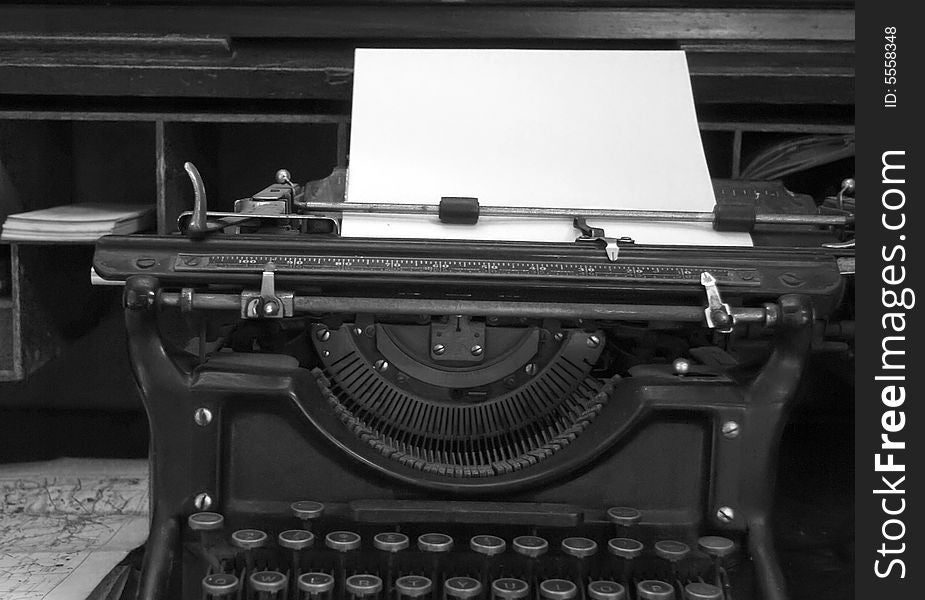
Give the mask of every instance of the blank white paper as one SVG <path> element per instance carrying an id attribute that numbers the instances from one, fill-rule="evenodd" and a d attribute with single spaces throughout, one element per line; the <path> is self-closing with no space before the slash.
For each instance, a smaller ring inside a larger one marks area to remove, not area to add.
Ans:
<path id="1" fill-rule="evenodd" d="M 712 211 L 715 201 L 698 128 L 685 54 L 677 51 L 452 50 L 360 49 L 356 50 L 347 202 L 438 203 L 442 196 L 476 196 L 482 206 L 491 205 Z M 366 215 L 345 215 L 342 232 L 346 236 L 501 240 L 574 241 L 578 234 L 569 219 L 521 219 L 482 217 L 477 225 L 446 225 L 428 216 Z M 629 236 L 641 244 L 718 245 L 751 245 L 750 235 L 714 232 L 709 223 L 673 224 L 587 220 L 592 226 L 603 227 L 609 237 Z"/>

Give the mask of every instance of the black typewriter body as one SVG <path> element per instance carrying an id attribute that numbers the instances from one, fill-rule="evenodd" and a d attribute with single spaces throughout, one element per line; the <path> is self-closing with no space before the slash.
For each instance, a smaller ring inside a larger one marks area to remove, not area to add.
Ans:
<path id="1" fill-rule="evenodd" d="M 624 246 L 614 263 L 596 244 L 366 240 L 324 235 L 215 235 L 195 240 L 178 235 L 110 237 L 99 242 L 93 265 L 102 278 L 124 279 L 130 350 L 152 429 L 153 518 L 141 588 L 141 598 L 198 598 L 209 573 L 215 590 L 233 574 L 242 598 L 484 597 L 513 598 L 643 598 L 661 595 L 721 591 L 721 598 L 787 598 L 770 531 L 777 444 L 814 340 L 838 307 L 845 288 L 838 252 L 818 246 L 730 248 Z M 737 336 L 755 344 L 755 360 L 736 364 L 710 358 L 726 336 L 704 325 L 704 272 L 712 273 L 734 318 Z M 252 306 L 262 298 L 278 299 L 293 311 L 283 318 L 267 318 Z M 703 361 L 685 360 L 692 348 Z"/>

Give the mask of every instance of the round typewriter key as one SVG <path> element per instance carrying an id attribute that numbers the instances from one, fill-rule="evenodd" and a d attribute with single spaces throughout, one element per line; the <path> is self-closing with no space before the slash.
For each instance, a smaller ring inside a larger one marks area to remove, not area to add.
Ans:
<path id="1" fill-rule="evenodd" d="M 231 538 L 234 545 L 242 549 L 248 550 L 262 547 L 266 544 L 268 537 L 266 533 L 262 531 L 254 529 L 243 529 L 233 532 Z"/>
<path id="2" fill-rule="evenodd" d="M 476 597 L 482 593 L 482 584 L 477 580 L 470 577 L 451 577 L 445 581 L 444 586 L 445 595 L 460 600 L 464 600 Z"/>
<path id="3" fill-rule="evenodd" d="M 301 550 L 309 548 L 313 546 L 315 537 L 311 532 L 303 530 L 288 530 L 281 532 L 278 536 L 278 543 L 280 547 L 296 550 Z"/>
<path id="4" fill-rule="evenodd" d="M 481 554 L 489 556 L 494 556 L 504 552 L 506 548 L 506 542 L 501 538 L 491 535 L 476 535 L 470 539 L 470 548 L 474 551 Z"/>
<path id="5" fill-rule="evenodd" d="M 592 582 L 588 586 L 588 595 L 591 600 L 627 600 L 626 590 L 623 585 L 612 581 L 601 580 Z"/>
<path id="6" fill-rule="evenodd" d="M 381 591 L 383 586 L 382 581 L 378 576 L 367 574 L 359 574 L 350 576 L 346 579 L 345 586 L 347 592 L 357 597 L 365 597 L 377 594 Z"/>
<path id="7" fill-rule="evenodd" d="M 684 600 L 723 600 L 723 593 L 720 587 L 706 583 L 696 582 L 685 585 L 684 592 Z"/>
<path id="8" fill-rule="evenodd" d="M 325 543 L 328 548 L 341 552 L 346 552 L 354 550 L 360 547 L 361 543 L 361 537 L 357 533 L 346 531 L 337 531 L 326 534 Z"/>
<path id="9" fill-rule="evenodd" d="M 612 507 L 607 510 L 607 517 L 614 524 L 622 526 L 631 526 L 637 524 L 641 519 L 641 514 L 639 510 L 627 507 Z"/>
<path id="10" fill-rule="evenodd" d="M 386 532 L 377 534 L 373 537 L 373 544 L 376 549 L 389 552 L 397 552 L 408 548 L 410 544 L 408 536 L 404 534 L 395 532 Z"/>
<path id="11" fill-rule="evenodd" d="M 655 553 L 662 558 L 672 562 L 677 562 L 684 559 L 690 553 L 690 549 L 688 545 L 678 541 L 670 540 L 663 540 L 655 543 Z"/>
<path id="12" fill-rule="evenodd" d="M 727 538 L 719 536 L 705 536 L 698 539 L 698 547 L 710 556 L 721 558 L 727 556 L 733 552 L 735 545 L 733 541 Z"/>
<path id="13" fill-rule="evenodd" d="M 324 504 L 313 501 L 299 501 L 291 503 L 290 507 L 291 510 L 296 517 L 303 520 L 309 520 L 319 518 L 324 513 Z"/>
<path id="14" fill-rule="evenodd" d="M 577 586 L 569 580 L 561 579 L 549 579 L 542 582 L 539 586 L 540 597 L 550 600 L 572 600 L 577 596 L 578 592 Z"/>
<path id="15" fill-rule="evenodd" d="M 413 575 L 409 575 L 398 578 L 395 582 L 395 587 L 399 595 L 415 598 L 428 594 L 432 591 L 432 581 L 426 577 Z"/>
<path id="16" fill-rule="evenodd" d="M 528 596 L 530 589 L 528 584 L 522 580 L 514 578 L 501 578 L 493 581 L 492 586 L 492 591 L 494 596 L 506 600 L 517 600 Z"/>
<path id="17" fill-rule="evenodd" d="M 449 552 L 453 547 L 453 538 L 447 535 L 438 533 L 427 533 L 418 537 L 417 542 L 418 547 L 421 551 L 430 552 Z"/>
<path id="18" fill-rule="evenodd" d="M 321 594 L 331 591 L 334 587 L 335 582 L 334 577 L 326 573 L 312 572 L 300 575 L 297 582 L 298 590 L 312 594 Z"/>
<path id="19" fill-rule="evenodd" d="M 213 512 L 199 512 L 193 514 L 188 517 L 188 524 L 191 530 L 198 531 L 210 531 L 222 528 L 225 520 L 221 514 Z"/>
<path id="20" fill-rule="evenodd" d="M 673 586 L 665 582 L 656 580 L 644 580 L 637 583 L 637 596 L 638 600 L 675 600 L 675 592 Z"/>
<path id="21" fill-rule="evenodd" d="M 636 540 L 628 538 L 614 538 L 608 541 L 608 551 L 614 555 L 629 560 L 633 559 L 641 555 L 643 550 L 643 544 Z"/>
<path id="22" fill-rule="evenodd" d="M 249 578 L 252 589 L 258 592 L 263 592 L 274 593 L 282 591 L 286 589 L 288 579 L 286 575 L 277 571 L 258 571 L 251 574 Z"/>
<path id="23" fill-rule="evenodd" d="M 543 555 L 548 551 L 549 545 L 547 541 L 543 538 L 535 536 L 517 536 L 512 543 L 515 552 L 528 557 L 535 558 Z"/>
<path id="24" fill-rule="evenodd" d="M 202 589 L 205 594 L 221 597 L 233 594 L 237 591 L 239 584 L 238 578 L 232 574 L 217 573 L 208 575 L 202 580 Z"/>
<path id="25" fill-rule="evenodd" d="M 598 547 L 596 542 L 590 539 L 581 537 L 570 537 L 563 540 L 561 544 L 562 551 L 568 554 L 580 558 L 584 558 L 592 556 L 596 553 Z"/>

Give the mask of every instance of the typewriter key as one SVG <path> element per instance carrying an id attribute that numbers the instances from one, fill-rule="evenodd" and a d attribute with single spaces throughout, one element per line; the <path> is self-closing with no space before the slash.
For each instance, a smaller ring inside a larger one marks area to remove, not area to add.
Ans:
<path id="1" fill-rule="evenodd" d="M 292 503 L 290 506 L 292 513 L 303 522 L 303 529 L 311 531 L 311 521 L 322 516 L 325 508 L 323 503 L 312 501 L 298 501 Z"/>
<path id="2" fill-rule="evenodd" d="M 427 533 L 418 537 L 417 542 L 419 550 L 426 552 L 449 552 L 453 547 L 453 538 L 447 535 L 438 533 Z"/>
<path id="3" fill-rule="evenodd" d="M 385 532 L 374 535 L 373 544 L 376 549 L 389 552 L 397 552 L 408 548 L 410 544 L 409 537 L 401 533 L 393 532 Z"/>
<path id="4" fill-rule="evenodd" d="M 721 588 L 710 584 L 696 582 L 685 585 L 684 592 L 684 600 L 723 600 L 723 593 Z"/>
<path id="5" fill-rule="evenodd" d="M 612 581 L 601 580 L 592 582 L 588 585 L 588 597 L 592 600 L 627 600 L 626 590 L 623 585 Z"/>
<path id="6" fill-rule="evenodd" d="M 494 598 L 499 598 L 505 600 L 518 600 L 529 596 L 530 588 L 529 584 L 521 579 L 511 578 L 503 578 L 495 580 L 492 584 L 492 594 Z"/>
<path id="7" fill-rule="evenodd" d="M 543 555 L 548 551 L 549 545 L 547 541 L 543 538 L 535 536 L 519 536 L 514 539 L 512 544 L 515 551 L 519 554 L 532 558 L 537 558 Z"/>
<path id="8" fill-rule="evenodd" d="M 254 572 L 255 565 L 254 550 L 262 547 L 266 544 L 268 537 L 266 533 L 262 531 L 254 529 L 243 529 L 233 532 L 231 537 L 233 545 L 243 550 L 245 555 L 244 557 L 247 572 L 250 573 Z"/>
<path id="9" fill-rule="evenodd" d="M 347 592 L 356 598 L 367 598 L 372 597 L 380 593 L 383 587 L 382 580 L 377 576 L 369 574 L 359 574 L 350 576 L 346 580 L 345 585 Z"/>
<path id="10" fill-rule="evenodd" d="M 613 507 L 607 510 L 607 516 L 610 521 L 616 525 L 624 527 L 630 527 L 638 523 L 641 519 L 641 514 L 639 510 L 627 507 Z"/>
<path id="11" fill-rule="evenodd" d="M 614 538 L 608 541 L 608 551 L 614 555 L 627 560 L 631 560 L 641 555 L 643 550 L 643 544 L 636 540 L 628 538 Z"/>
<path id="12" fill-rule="evenodd" d="M 328 593 L 333 590 L 335 581 L 333 576 L 326 573 L 314 572 L 302 574 L 298 577 L 297 584 L 299 590 L 313 597 Z"/>
<path id="13" fill-rule="evenodd" d="M 578 589 L 576 585 L 569 580 L 561 579 L 549 579 L 542 582 L 539 586 L 540 597 L 549 600 L 573 600 L 578 595 Z"/>
<path id="14" fill-rule="evenodd" d="M 579 537 L 570 537 L 564 539 L 561 544 L 561 548 L 565 553 L 578 558 L 584 558 L 592 556 L 597 552 L 598 545 L 595 541 L 587 538 Z"/>
<path id="15" fill-rule="evenodd" d="M 347 531 L 335 531 L 327 534 L 325 538 L 325 543 L 328 548 L 341 552 L 347 552 L 358 549 L 361 544 L 361 538 L 359 534 Z"/>
<path id="16" fill-rule="evenodd" d="M 313 547 L 315 537 L 311 532 L 304 530 L 288 530 L 281 532 L 278 536 L 278 542 L 279 546 L 297 551 Z"/>
<path id="17" fill-rule="evenodd" d="M 735 545 L 733 541 L 727 538 L 719 536 L 705 536 L 698 539 L 698 545 L 701 550 L 711 557 L 713 565 L 714 577 L 714 581 L 717 586 L 721 586 L 726 576 L 722 563 L 722 559 L 730 554 L 734 551 Z"/>
<path id="18" fill-rule="evenodd" d="M 637 583 L 637 600 L 676 600 L 675 591 L 673 586 L 665 582 L 656 580 L 645 580 Z"/>
<path id="19" fill-rule="evenodd" d="M 251 588 L 260 594 L 260 600 L 274 598 L 277 593 L 282 592 L 286 589 L 288 581 L 288 577 L 284 574 L 277 571 L 259 571 L 251 574 L 249 578 Z"/>
<path id="20" fill-rule="evenodd" d="M 445 581 L 444 586 L 445 597 L 457 600 L 466 600 L 478 597 L 482 592 L 482 585 L 478 580 L 468 577 L 451 577 Z"/>
<path id="21" fill-rule="evenodd" d="M 476 535 L 470 539 L 470 548 L 476 552 L 488 556 L 494 556 L 504 552 L 506 548 L 506 542 L 501 538 L 491 535 Z"/>
<path id="22" fill-rule="evenodd" d="M 225 520 L 221 514 L 213 512 L 199 512 L 190 515 L 188 518 L 188 525 L 192 531 L 212 531 L 222 528 Z"/>
<path id="23" fill-rule="evenodd" d="M 656 555 L 673 563 L 677 563 L 687 557 L 690 553 L 690 549 L 688 545 L 678 541 L 670 540 L 663 540 L 655 543 L 655 551 Z"/>
<path id="24" fill-rule="evenodd" d="M 398 578 L 395 583 L 395 589 L 397 590 L 399 597 L 404 596 L 410 598 L 419 598 L 428 594 L 432 591 L 432 581 L 426 577 L 414 575 L 409 575 Z"/>
<path id="25" fill-rule="evenodd" d="M 208 575 L 202 580 L 202 589 L 206 598 L 226 598 L 233 595 L 237 592 L 239 584 L 238 578 L 232 574 L 217 573 Z"/>

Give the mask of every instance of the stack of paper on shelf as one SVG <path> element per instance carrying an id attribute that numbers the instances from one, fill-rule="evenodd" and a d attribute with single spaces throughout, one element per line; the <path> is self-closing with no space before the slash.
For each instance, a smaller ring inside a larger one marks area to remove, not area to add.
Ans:
<path id="1" fill-rule="evenodd" d="M 150 228 L 154 225 L 155 209 L 152 205 L 95 203 L 77 203 L 10 215 L 3 224 L 0 240 L 9 241 L 93 242 L 103 235 L 132 233 Z"/>

